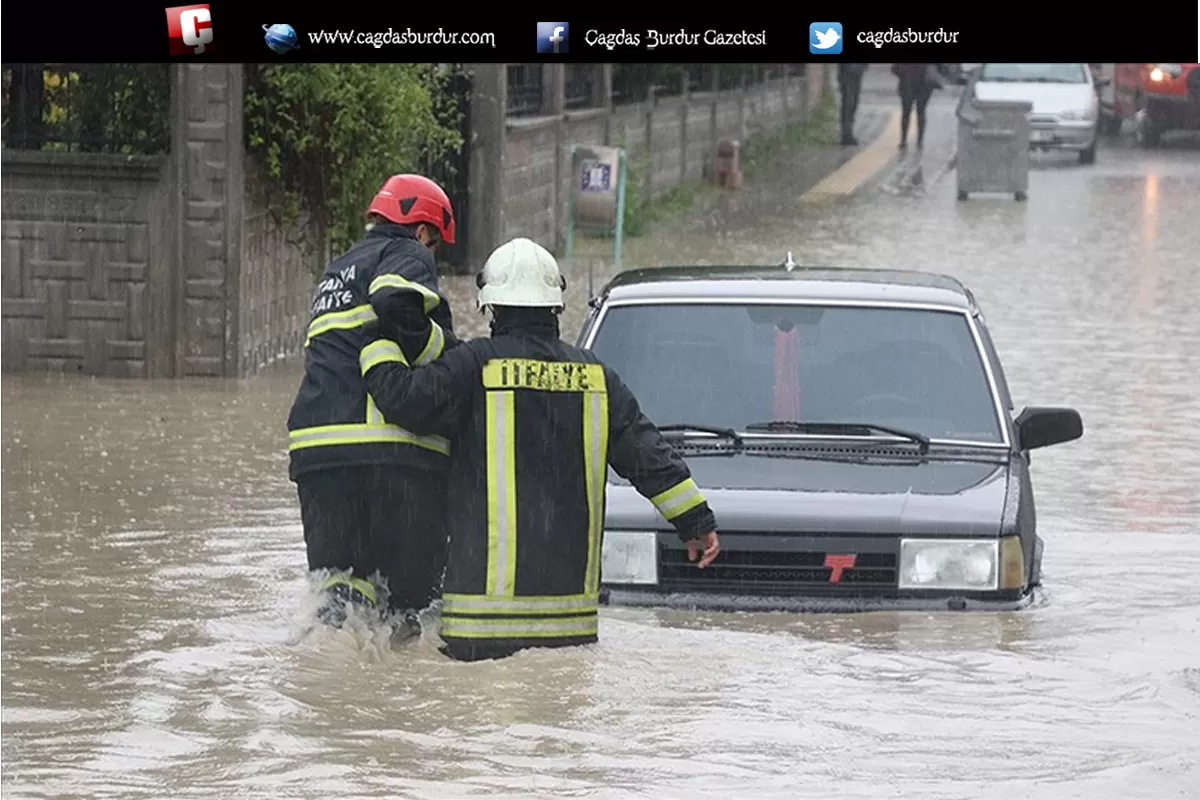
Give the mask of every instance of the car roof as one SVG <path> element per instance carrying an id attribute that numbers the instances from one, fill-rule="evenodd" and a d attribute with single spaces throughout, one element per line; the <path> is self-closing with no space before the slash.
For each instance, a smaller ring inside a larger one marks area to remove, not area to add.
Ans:
<path id="1" fill-rule="evenodd" d="M 979 313 L 972 293 L 955 278 L 942 274 L 903 270 L 832 267 L 752 267 L 722 266 L 700 267 L 667 266 L 628 270 L 615 276 L 601 293 L 606 302 L 650 302 L 668 300 L 699 300 L 737 297 L 753 301 L 774 300 L 780 301 L 811 300 L 850 303 L 932 305 Z"/>

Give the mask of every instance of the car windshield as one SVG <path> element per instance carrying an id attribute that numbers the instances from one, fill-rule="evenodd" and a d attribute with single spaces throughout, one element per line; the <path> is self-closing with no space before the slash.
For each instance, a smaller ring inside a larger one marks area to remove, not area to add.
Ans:
<path id="1" fill-rule="evenodd" d="M 1086 83 L 1088 79 L 1086 65 L 1081 63 L 985 63 L 980 69 L 979 80 L 983 82 L 1028 82 L 1051 83 Z"/>
<path id="2" fill-rule="evenodd" d="M 745 430 L 748 425 L 773 420 L 844 423 L 861 422 L 918 432 L 929 438 L 991 443 L 1003 442 L 990 384 L 965 314 L 904 308 L 786 305 L 688 304 L 617 305 L 607 310 L 590 348 L 632 388 L 648 417 L 658 424 L 687 423 Z"/>

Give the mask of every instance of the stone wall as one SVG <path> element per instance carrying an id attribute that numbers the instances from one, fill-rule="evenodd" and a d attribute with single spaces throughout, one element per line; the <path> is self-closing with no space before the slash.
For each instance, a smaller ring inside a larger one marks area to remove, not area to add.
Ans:
<path id="1" fill-rule="evenodd" d="M 179 376 L 234 376 L 241 373 L 238 350 L 240 314 L 241 250 L 245 184 L 243 166 L 243 97 L 242 68 L 238 65 L 188 64 L 174 71 L 173 101 L 176 121 L 172 148 L 177 166 L 175 177 L 179 199 L 176 214 L 177 269 L 182 282 L 180 315 L 173 321 L 180 331 L 173 372 Z"/>
<path id="2" fill-rule="evenodd" d="M 169 235 L 170 221 L 167 174 L 171 160 L 158 157 L 126 158 L 78 153 L 4 152 L 2 255 L 2 354 L 4 371 L 70 370 L 89 374 L 133 377 L 147 375 L 147 365 L 168 361 L 171 342 L 166 329 L 171 271 L 152 259 L 151 252 L 161 252 Z"/>
<path id="3" fill-rule="evenodd" d="M 758 133 L 769 132 L 803 120 L 823 95 L 827 84 L 825 65 L 809 64 L 805 74 L 776 79 L 735 91 L 697 93 L 605 109 L 587 109 L 550 117 L 510 118 L 507 122 L 503 173 L 504 237 L 526 236 L 556 251 L 562 245 L 571 181 L 569 158 L 571 145 L 625 145 L 633 164 L 642 164 L 650 189 L 656 196 L 672 187 L 699 181 L 707 174 L 718 141 L 727 137 L 744 141 Z"/>
<path id="4" fill-rule="evenodd" d="M 171 68 L 172 136 L 169 155 L 153 157 L 3 150 L 1 332 L 3 371 L 64 371 L 112 377 L 241 377 L 276 359 L 302 352 L 314 263 L 264 213 L 246 207 L 242 117 L 243 101 L 242 69 L 239 65 L 191 64 Z"/>

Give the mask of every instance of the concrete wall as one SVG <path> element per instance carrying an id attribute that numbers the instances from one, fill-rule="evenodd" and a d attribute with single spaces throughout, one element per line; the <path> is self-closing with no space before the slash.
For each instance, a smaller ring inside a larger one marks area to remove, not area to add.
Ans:
<path id="1" fill-rule="evenodd" d="M 771 80 L 743 90 L 699 93 L 616 107 L 568 111 L 561 115 L 507 119 L 504 149 L 503 196 L 504 200 L 503 239 L 524 235 L 554 250 L 561 246 L 570 187 L 570 145 L 618 145 L 623 141 L 633 164 L 641 166 L 654 194 L 660 194 L 669 188 L 701 180 L 706 175 L 718 141 L 727 137 L 744 141 L 756 134 L 778 130 L 788 124 L 803 121 L 827 88 L 826 66 L 810 63 L 804 75 Z"/>
<path id="2" fill-rule="evenodd" d="M 172 137 L 169 155 L 153 157 L 3 150 L 1 332 L 3 371 L 64 371 L 115 377 L 243 376 L 282 355 L 300 352 L 312 279 L 311 262 L 262 213 L 246 209 L 242 118 L 243 98 L 242 69 L 239 65 L 191 64 L 171 68 Z"/>

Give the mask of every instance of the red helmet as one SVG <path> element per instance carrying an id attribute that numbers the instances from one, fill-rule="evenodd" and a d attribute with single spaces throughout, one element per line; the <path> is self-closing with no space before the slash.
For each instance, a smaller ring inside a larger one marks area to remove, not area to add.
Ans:
<path id="1" fill-rule="evenodd" d="M 377 214 L 394 223 L 401 224 L 428 223 L 439 229 L 442 240 L 449 244 L 454 244 L 455 222 L 450 199 L 438 184 L 426 177 L 414 174 L 399 174 L 390 176 L 368 207 L 368 214 Z"/>

